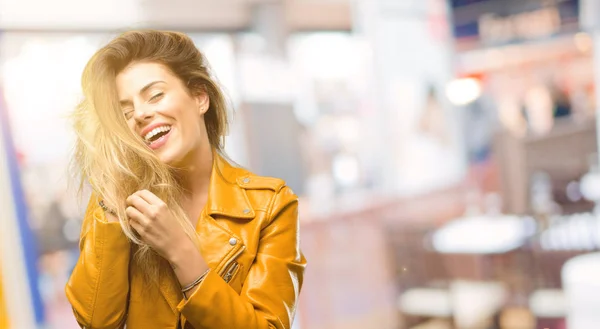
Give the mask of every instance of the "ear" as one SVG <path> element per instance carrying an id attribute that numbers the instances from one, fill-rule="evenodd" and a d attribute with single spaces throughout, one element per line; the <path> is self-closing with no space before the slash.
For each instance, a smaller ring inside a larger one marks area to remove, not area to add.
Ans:
<path id="1" fill-rule="evenodd" d="M 207 92 L 203 91 L 200 91 L 194 96 L 195 100 L 196 106 L 199 112 L 197 112 L 201 115 L 205 114 L 208 110 L 210 105 L 210 99 Z"/>

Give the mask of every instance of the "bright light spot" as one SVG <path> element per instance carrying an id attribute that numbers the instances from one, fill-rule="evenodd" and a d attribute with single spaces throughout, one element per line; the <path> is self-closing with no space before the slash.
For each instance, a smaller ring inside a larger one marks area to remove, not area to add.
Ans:
<path id="1" fill-rule="evenodd" d="M 584 198 L 589 201 L 600 201 L 600 173 L 588 173 L 583 176 L 580 183 L 580 191 Z"/>
<path id="2" fill-rule="evenodd" d="M 333 163 L 333 175 L 336 181 L 343 186 L 347 187 L 352 186 L 358 183 L 359 175 L 359 165 L 358 161 L 354 156 L 348 155 L 339 155 L 334 158 Z"/>
<path id="3" fill-rule="evenodd" d="M 476 79 L 472 78 L 465 78 L 451 81 L 446 88 L 446 95 L 452 104 L 459 106 L 466 105 L 476 100 L 481 94 L 482 90 L 480 82 Z"/>

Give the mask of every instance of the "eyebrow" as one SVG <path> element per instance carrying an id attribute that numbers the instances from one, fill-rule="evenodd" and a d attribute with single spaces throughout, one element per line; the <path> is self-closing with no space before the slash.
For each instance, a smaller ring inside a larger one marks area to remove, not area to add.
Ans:
<path id="1" fill-rule="evenodd" d="M 166 83 L 166 82 L 161 80 L 157 80 L 157 81 L 150 82 L 140 89 L 139 94 L 143 94 L 144 93 L 153 86 L 160 83 Z M 119 102 L 121 106 L 130 105 L 132 102 L 129 100 L 120 100 Z"/>

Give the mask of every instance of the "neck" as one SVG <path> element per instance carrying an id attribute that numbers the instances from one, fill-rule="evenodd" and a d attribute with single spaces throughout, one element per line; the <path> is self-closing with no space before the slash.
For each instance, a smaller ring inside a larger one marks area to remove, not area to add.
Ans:
<path id="1" fill-rule="evenodd" d="M 179 181 L 184 191 L 184 197 L 188 199 L 192 199 L 197 196 L 203 196 L 207 194 L 209 186 L 213 163 L 213 154 L 211 146 L 207 143 L 197 151 L 192 154 L 187 166 L 179 171 Z"/>

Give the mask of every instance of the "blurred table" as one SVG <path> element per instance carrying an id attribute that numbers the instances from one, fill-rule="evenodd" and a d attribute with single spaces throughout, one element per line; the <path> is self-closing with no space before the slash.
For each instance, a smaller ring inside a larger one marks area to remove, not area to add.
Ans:
<path id="1" fill-rule="evenodd" d="M 534 218 L 500 214 L 498 215 L 484 215 L 461 218 L 449 222 L 433 233 L 432 240 L 433 247 L 437 252 L 445 255 L 444 260 L 447 270 L 453 280 L 466 280 L 470 282 L 476 282 L 498 284 L 506 288 L 507 295 L 499 293 L 491 305 L 498 307 L 503 304 L 507 297 L 511 300 L 524 298 L 525 284 L 524 279 L 528 270 L 526 264 L 530 261 L 520 252 L 537 230 Z"/>
<path id="2" fill-rule="evenodd" d="M 441 227 L 433 234 L 432 241 L 434 249 L 438 252 L 446 254 L 502 254 L 516 249 L 523 245 L 527 240 L 531 236 L 535 233 L 535 223 L 532 218 L 506 215 L 483 215 L 454 220 Z"/>

